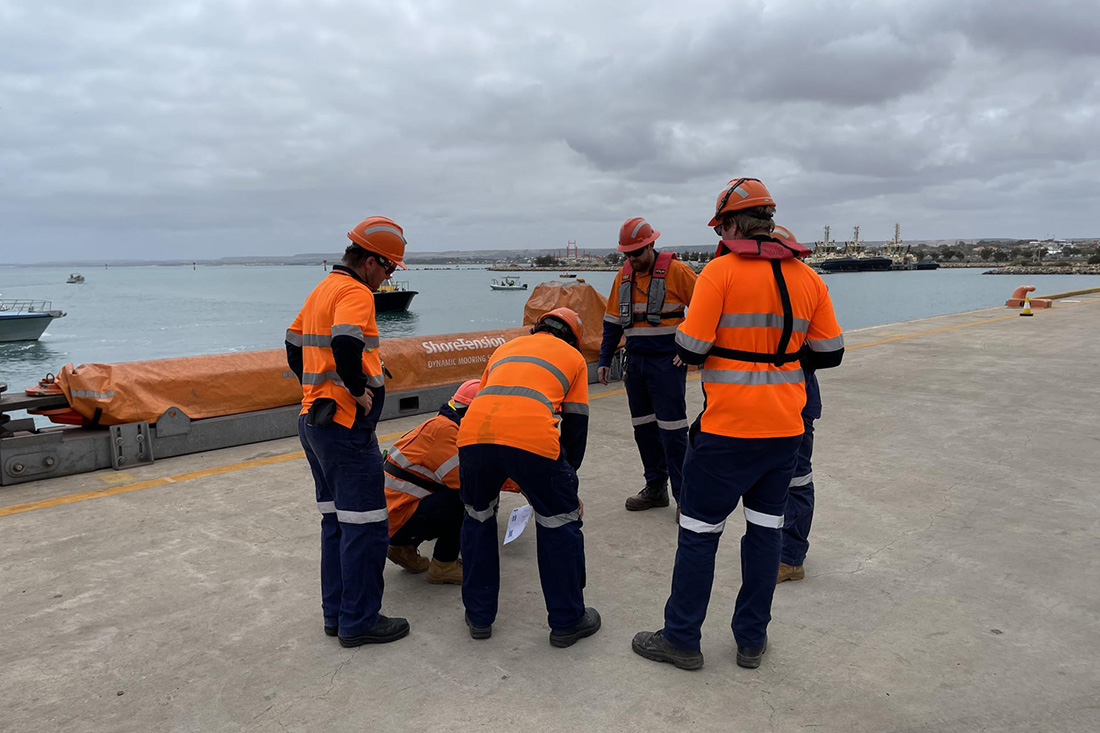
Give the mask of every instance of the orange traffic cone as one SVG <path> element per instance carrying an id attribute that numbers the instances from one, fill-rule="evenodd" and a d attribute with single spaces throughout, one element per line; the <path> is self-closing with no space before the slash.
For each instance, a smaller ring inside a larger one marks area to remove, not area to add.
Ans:
<path id="1" fill-rule="evenodd" d="M 1030 296 L 1025 294 L 1024 302 L 1020 316 L 1033 316 L 1031 305 Z"/>

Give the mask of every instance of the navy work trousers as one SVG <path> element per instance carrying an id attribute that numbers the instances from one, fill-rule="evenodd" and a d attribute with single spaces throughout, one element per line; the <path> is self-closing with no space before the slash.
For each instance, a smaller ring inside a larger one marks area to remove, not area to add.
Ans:
<path id="1" fill-rule="evenodd" d="M 461 531 L 463 574 L 462 597 L 470 622 L 476 626 L 489 626 L 497 616 L 500 581 L 497 517 L 500 488 L 506 479 L 512 479 L 522 489 L 533 509 L 536 525 L 538 566 L 550 627 L 554 630 L 569 630 L 579 623 L 584 613 L 583 589 L 586 581 L 582 522 L 579 517 L 578 481 L 575 470 L 564 458 L 550 459 L 518 448 L 489 444 L 477 444 L 459 448 L 461 492 L 466 514 Z"/>
<path id="2" fill-rule="evenodd" d="M 373 429 L 347 428 L 334 423 L 325 427 L 308 426 L 304 415 L 299 418 L 299 436 L 314 477 L 317 505 L 321 513 L 321 573 L 322 607 L 325 626 L 338 626 L 341 637 L 357 636 L 367 631 L 377 622 L 383 594 L 383 574 L 389 540 L 382 460 Z"/>
<path id="3" fill-rule="evenodd" d="M 808 538 L 812 524 L 814 505 L 814 488 L 812 466 L 812 457 L 814 437 L 814 419 L 803 415 L 803 419 L 805 431 L 800 442 L 795 470 L 790 483 L 782 539 L 781 561 L 787 565 L 798 566 L 803 565 L 809 546 Z"/>
<path id="4" fill-rule="evenodd" d="M 635 439 L 641 457 L 646 482 L 669 480 L 674 498 L 679 502 L 682 480 L 682 469 L 687 448 L 687 433 L 689 424 L 686 413 L 686 366 L 676 367 L 672 362 L 672 355 L 645 356 L 632 354 L 628 353 L 624 379 Z"/>
<path id="5" fill-rule="evenodd" d="M 419 501 L 414 512 L 402 527 L 396 531 L 390 539 L 390 544 L 394 546 L 407 546 L 418 547 L 423 541 L 435 539 L 436 543 L 433 550 L 433 558 L 439 562 L 453 562 L 458 558 L 460 549 L 460 535 L 464 513 L 462 501 L 457 490 L 441 489 L 430 494 Z"/>
<path id="6" fill-rule="evenodd" d="M 670 597 L 666 605 L 664 635 L 675 647 L 699 651 L 702 626 L 710 599 L 719 539 L 729 516 L 743 497 L 746 531 L 741 540 L 742 585 L 736 600 L 732 626 L 737 644 L 754 648 L 764 644 L 779 563 L 784 507 L 801 437 L 742 439 L 699 432 L 692 438 L 685 463 L 679 535 Z"/>

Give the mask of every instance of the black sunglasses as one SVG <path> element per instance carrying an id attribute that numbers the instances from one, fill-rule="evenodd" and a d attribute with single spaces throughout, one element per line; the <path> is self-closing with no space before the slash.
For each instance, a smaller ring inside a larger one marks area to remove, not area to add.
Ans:
<path id="1" fill-rule="evenodd" d="M 376 253 L 370 253 L 384 270 L 387 275 L 392 275 L 395 271 L 397 267 L 396 263 Z"/>

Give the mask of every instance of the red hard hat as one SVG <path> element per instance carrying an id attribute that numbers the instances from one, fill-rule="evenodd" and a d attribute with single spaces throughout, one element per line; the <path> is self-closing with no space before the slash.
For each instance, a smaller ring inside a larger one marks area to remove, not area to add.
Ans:
<path id="1" fill-rule="evenodd" d="M 730 212 L 762 206 L 776 206 L 766 186 L 759 179 L 751 178 L 730 179 L 725 189 L 719 194 L 716 202 L 715 213 L 708 226 L 717 226 L 722 215 Z"/>
<path id="2" fill-rule="evenodd" d="M 536 325 L 540 324 L 547 320 L 552 318 L 566 325 L 573 336 L 573 342 L 579 344 L 582 331 L 582 321 L 578 313 L 571 309 L 566 307 L 559 307 L 544 314 L 537 319 Z"/>
<path id="3" fill-rule="evenodd" d="M 660 235 L 660 231 L 654 231 L 650 225 L 641 217 L 634 217 L 627 220 L 621 227 L 617 249 L 621 252 L 630 252 L 644 247 L 654 242 Z"/>
<path id="4" fill-rule="evenodd" d="M 463 405 L 470 405 L 480 389 L 480 379 L 470 379 L 461 384 L 452 397 L 453 402 Z"/>
<path id="5" fill-rule="evenodd" d="M 347 235 L 352 242 L 362 248 L 387 258 L 403 269 L 407 269 L 403 260 L 406 244 L 402 228 L 392 220 L 386 217 L 378 216 L 371 216 L 358 223 Z"/>

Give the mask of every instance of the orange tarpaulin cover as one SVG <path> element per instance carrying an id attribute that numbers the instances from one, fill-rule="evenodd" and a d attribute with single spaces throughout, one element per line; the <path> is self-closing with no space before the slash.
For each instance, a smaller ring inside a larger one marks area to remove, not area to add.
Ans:
<path id="1" fill-rule="evenodd" d="M 302 395 L 300 384 L 287 365 L 284 349 L 106 364 L 65 365 L 57 379 L 71 406 L 88 420 L 95 420 L 99 410 L 98 424 L 107 426 L 135 422 L 155 422 L 168 408 L 178 408 L 193 420 L 284 406 L 300 402 Z M 518 336 L 530 333 L 530 326 L 538 316 L 558 306 L 568 306 L 580 313 L 583 323 L 582 351 L 591 362 L 598 357 L 605 300 L 589 285 L 548 283 L 536 287 L 525 308 L 524 319 L 527 326 L 468 333 L 383 339 L 380 348 L 383 362 L 393 377 L 386 380 L 387 392 L 401 392 L 449 384 L 480 377 L 488 360 L 497 347 Z"/>
<path id="2" fill-rule="evenodd" d="M 537 285 L 524 307 L 524 325 L 529 326 L 533 325 L 539 316 L 557 307 L 569 307 L 580 315 L 582 322 L 581 350 L 587 361 L 593 362 L 598 360 L 603 330 L 603 320 L 607 299 L 590 285 L 577 283 L 564 284 L 557 282 L 548 282 Z"/>

